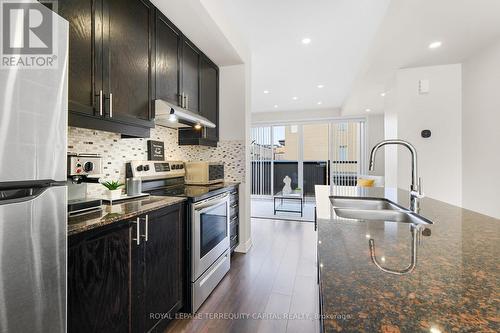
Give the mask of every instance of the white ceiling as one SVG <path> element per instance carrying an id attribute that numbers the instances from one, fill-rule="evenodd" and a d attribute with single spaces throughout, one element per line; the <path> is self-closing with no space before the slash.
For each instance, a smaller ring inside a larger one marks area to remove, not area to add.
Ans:
<path id="1" fill-rule="evenodd" d="M 383 113 L 385 102 L 390 96 L 383 97 L 379 95 L 385 91 L 389 94 L 397 70 L 401 68 L 459 63 L 485 46 L 491 41 L 500 37 L 500 0 L 393 0 L 388 8 L 387 13 L 370 49 L 366 56 L 361 70 L 356 79 L 351 92 L 342 109 L 342 115 L 366 114 L 365 109 L 370 108 L 372 113 Z M 437 49 L 430 50 L 427 45 L 436 40 L 442 41 L 442 46 Z"/>
<path id="2" fill-rule="evenodd" d="M 204 5 L 223 11 L 233 27 L 238 30 L 249 46 L 252 56 L 252 111 L 281 111 L 338 108 L 344 103 L 362 62 L 363 57 L 371 42 L 387 8 L 388 0 L 203 0 Z M 305 36 L 311 39 L 310 45 L 304 45 L 300 42 Z M 318 89 L 317 84 L 323 84 L 324 88 Z M 268 90 L 270 94 L 264 94 L 263 90 Z M 298 99 L 292 100 L 295 95 Z M 321 101 L 321 105 L 316 104 Z"/>

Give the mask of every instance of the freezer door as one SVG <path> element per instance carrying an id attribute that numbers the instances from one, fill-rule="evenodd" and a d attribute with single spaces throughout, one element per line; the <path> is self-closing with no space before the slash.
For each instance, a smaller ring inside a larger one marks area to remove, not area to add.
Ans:
<path id="1" fill-rule="evenodd" d="M 0 332 L 66 332 L 66 210 L 67 190 L 65 186 L 58 186 L 31 190 L 25 189 L 20 192 L 0 192 Z M 23 191 L 30 196 L 22 196 Z"/>
<path id="2" fill-rule="evenodd" d="M 67 101 L 68 22 L 53 12 L 53 20 L 57 49 L 57 67 L 48 69 L 29 69 L 16 67 L 0 68 L 0 183 L 9 182 L 50 180 L 55 181 L 66 181 L 67 125 Z"/>

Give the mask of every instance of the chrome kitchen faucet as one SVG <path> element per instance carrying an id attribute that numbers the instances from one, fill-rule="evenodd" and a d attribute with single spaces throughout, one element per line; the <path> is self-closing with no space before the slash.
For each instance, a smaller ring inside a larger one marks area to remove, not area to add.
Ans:
<path id="1" fill-rule="evenodd" d="M 410 143 L 406 141 L 398 139 L 388 139 L 380 142 L 373 147 L 370 155 L 369 170 L 372 171 L 374 170 L 374 165 L 376 153 L 379 148 L 385 145 L 401 145 L 405 147 L 410 151 L 412 160 L 411 184 L 410 189 L 410 208 L 413 212 L 418 213 L 419 211 L 419 199 L 424 197 L 423 191 L 422 180 L 418 177 L 417 160 L 417 152 L 414 146 Z"/>

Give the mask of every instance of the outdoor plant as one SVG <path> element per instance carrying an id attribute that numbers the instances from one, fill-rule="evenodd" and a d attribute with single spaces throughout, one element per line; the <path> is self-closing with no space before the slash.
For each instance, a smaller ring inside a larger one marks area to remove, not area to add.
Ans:
<path id="1" fill-rule="evenodd" d="M 123 183 L 119 183 L 118 181 L 108 181 L 100 183 L 108 189 L 108 190 L 113 191 L 111 190 L 116 190 L 120 187 L 124 185 Z"/>

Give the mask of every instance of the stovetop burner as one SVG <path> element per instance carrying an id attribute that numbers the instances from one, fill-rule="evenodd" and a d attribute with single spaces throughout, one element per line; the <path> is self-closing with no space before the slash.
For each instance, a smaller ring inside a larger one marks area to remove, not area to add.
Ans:
<path id="1" fill-rule="evenodd" d="M 203 196 L 211 192 L 224 188 L 224 184 L 216 184 L 208 186 L 204 186 L 186 185 L 182 184 L 182 185 L 171 186 L 167 187 L 149 190 L 148 193 L 152 195 L 161 196 L 175 196 L 180 197 L 195 198 Z"/>

